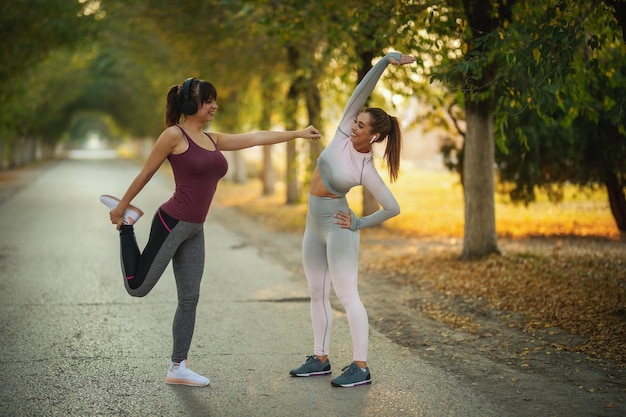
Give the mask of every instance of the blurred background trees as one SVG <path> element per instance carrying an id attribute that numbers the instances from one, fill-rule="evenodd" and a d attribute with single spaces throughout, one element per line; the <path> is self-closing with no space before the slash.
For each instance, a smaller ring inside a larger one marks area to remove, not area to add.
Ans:
<path id="1" fill-rule="evenodd" d="M 169 87 L 192 75 L 213 82 L 218 88 L 219 115 L 211 129 L 231 132 L 260 129 L 293 128 L 316 124 L 330 137 L 352 88 L 380 56 L 393 49 L 417 56 L 418 65 L 390 69 L 369 103 L 397 113 L 409 104 L 420 107 L 411 119 L 403 119 L 406 128 L 416 124 L 445 131 L 442 150 L 447 167 L 459 172 L 465 195 L 465 229 L 463 258 L 474 258 L 498 251 L 493 205 L 494 191 L 508 193 L 513 200 L 531 204 L 538 189 L 548 190 L 557 201 L 562 184 L 575 183 L 584 188 L 606 187 L 617 228 L 626 232 L 626 131 L 624 125 L 625 75 L 624 0 L 597 0 L 577 3 L 556 1 L 398 0 L 393 2 L 284 0 L 24 0 L 0 4 L 0 170 L 55 156 L 59 149 L 82 147 L 95 135 L 107 146 L 154 140 L 163 128 L 164 97 Z M 324 144 L 295 141 L 284 148 L 281 176 L 286 180 L 286 203 L 300 202 L 312 167 Z M 260 171 L 266 194 L 274 191 L 276 161 L 270 148 L 265 148 Z M 231 156 L 232 180 L 245 181 L 248 175 L 242 155 Z M 365 192 L 363 213 L 377 209 Z"/>

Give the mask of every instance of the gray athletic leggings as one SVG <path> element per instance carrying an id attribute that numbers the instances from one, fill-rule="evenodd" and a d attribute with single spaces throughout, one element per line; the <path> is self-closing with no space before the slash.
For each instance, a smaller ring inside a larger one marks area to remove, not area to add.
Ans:
<path id="1" fill-rule="evenodd" d="M 367 314 L 359 296 L 357 284 L 358 276 L 359 232 L 341 228 L 336 224 L 334 216 L 337 211 L 350 212 L 346 198 L 335 198 L 317 197 L 309 195 L 307 218 L 302 249 L 304 271 L 307 279 L 311 300 L 310 308 L 314 337 L 314 354 L 322 356 L 329 354 L 331 328 L 333 316 L 329 299 L 331 283 L 339 300 L 343 306 L 347 316 L 353 345 L 353 360 L 367 361 L 369 327 Z"/>
<path id="2" fill-rule="evenodd" d="M 159 208 L 153 219 L 149 240 L 143 252 L 140 252 L 135 236 L 133 226 L 121 226 L 120 233 L 122 270 L 126 289 L 131 296 L 142 297 L 146 295 L 154 288 L 171 259 L 177 288 L 178 303 L 173 322 L 173 343 L 172 362 L 180 362 L 186 359 L 194 332 L 197 304 L 199 299 L 200 287 L 203 272 L 205 256 L 203 224 L 192 223 L 176 220 Z"/>

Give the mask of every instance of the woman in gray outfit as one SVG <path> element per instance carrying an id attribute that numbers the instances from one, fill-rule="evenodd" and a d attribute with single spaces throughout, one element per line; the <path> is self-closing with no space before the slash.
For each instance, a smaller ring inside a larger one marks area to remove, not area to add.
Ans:
<path id="1" fill-rule="evenodd" d="M 328 359 L 332 321 L 332 312 L 329 298 L 331 284 L 346 313 L 350 330 L 353 348 L 352 363 L 343 369 L 344 373 L 330 382 L 333 387 L 352 387 L 371 383 L 371 375 L 367 363 L 368 339 L 368 316 L 359 296 L 357 283 L 358 275 L 359 230 L 377 225 L 399 214 L 400 210 L 398 203 L 378 173 L 373 163 L 372 145 L 386 140 L 384 158 L 388 166 L 391 181 L 396 181 L 399 170 L 401 143 L 401 132 L 398 120 L 379 108 L 362 108 L 388 64 L 400 65 L 415 62 L 413 57 L 395 52 L 391 52 L 385 56 L 369 71 L 358 85 L 349 100 L 333 139 L 320 155 L 311 179 L 306 224 L 302 248 L 303 264 L 311 299 L 310 305 L 314 339 L 313 352 L 302 366 L 290 371 L 290 375 L 301 377 L 331 374 L 331 367 Z M 346 195 L 350 189 L 360 184 L 371 192 L 382 208 L 367 216 L 357 218 L 348 206 Z"/>

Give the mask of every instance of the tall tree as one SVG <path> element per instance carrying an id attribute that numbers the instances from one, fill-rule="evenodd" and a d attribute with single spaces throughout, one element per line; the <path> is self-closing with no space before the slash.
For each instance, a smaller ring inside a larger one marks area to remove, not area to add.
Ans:
<path id="1" fill-rule="evenodd" d="M 411 16 L 427 23 L 426 31 L 414 31 L 414 25 L 408 24 L 403 31 L 404 37 L 415 50 L 420 51 L 423 58 L 425 71 L 424 76 L 430 77 L 431 83 L 437 85 L 440 81 L 444 92 L 448 89 L 448 94 L 439 100 L 448 110 L 460 106 L 465 117 L 462 170 L 461 174 L 465 204 L 464 211 L 465 220 L 462 259 L 480 258 L 499 251 L 495 226 L 495 180 L 493 168 L 495 147 L 494 124 L 497 102 L 494 96 L 499 70 L 507 64 L 481 40 L 486 36 L 497 35 L 510 20 L 512 8 L 516 1 L 449 0 L 442 2 L 434 2 L 427 5 L 427 14 L 423 17 Z M 414 37 L 406 37 L 414 32 Z"/>
<path id="2" fill-rule="evenodd" d="M 463 77 L 463 84 L 465 89 L 464 101 L 467 125 L 465 140 L 463 171 L 465 221 L 462 259 L 469 259 L 486 256 L 492 253 L 499 253 L 495 223 L 495 181 L 493 168 L 495 161 L 494 115 L 496 108 L 494 89 L 499 63 L 483 43 L 477 42 L 479 38 L 495 32 L 510 20 L 512 6 L 516 0 L 511 0 L 502 4 L 493 3 L 477 0 L 463 0 L 463 7 L 467 20 L 467 27 L 465 39 L 467 47 L 466 56 L 477 55 L 483 57 L 482 65 L 468 67 Z"/>
<path id="3" fill-rule="evenodd" d="M 462 152 L 463 179 L 465 202 L 465 222 L 463 258 L 469 259 L 498 252 L 495 230 L 495 215 L 493 205 L 493 160 L 494 141 L 504 148 L 503 134 L 509 123 L 523 111 L 534 108 L 544 117 L 549 117 L 558 109 L 564 109 L 570 124 L 574 113 L 599 120 L 591 109 L 586 88 L 576 88 L 577 81 L 593 79 L 597 74 L 588 72 L 589 66 L 577 66 L 573 60 L 580 45 L 586 42 L 597 47 L 611 43 L 606 38 L 590 36 L 584 31 L 584 25 L 593 11 L 611 8 L 606 4 L 615 3 L 613 14 L 617 15 L 623 1 L 603 2 L 564 3 L 557 1 L 533 1 L 525 2 L 505 1 L 483 2 L 464 0 L 462 4 L 462 16 L 457 15 L 454 0 L 432 7 L 431 29 L 439 35 L 439 41 L 453 48 L 444 48 L 451 60 L 443 59 L 436 63 L 434 80 L 443 80 L 450 86 L 458 85 L 464 91 L 463 104 L 467 125 Z M 614 121 L 623 117 L 623 94 L 618 94 L 616 100 L 609 100 L 604 116 L 613 120 L 618 130 L 623 123 Z M 451 29 L 449 21 L 459 22 L 463 30 L 459 39 L 463 41 L 463 48 L 454 49 L 454 42 L 445 42 L 442 36 L 442 28 Z M 619 17 L 604 22 L 612 27 Z M 527 82 L 515 84 L 511 80 L 523 80 Z M 440 15 L 446 18 L 436 20 Z"/>

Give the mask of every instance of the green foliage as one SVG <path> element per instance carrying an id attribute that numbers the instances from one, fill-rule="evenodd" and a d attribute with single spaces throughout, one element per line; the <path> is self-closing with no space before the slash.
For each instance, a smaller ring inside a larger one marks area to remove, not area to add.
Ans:
<path id="1" fill-rule="evenodd" d="M 564 126 L 580 115 L 595 123 L 599 122 L 598 113 L 606 113 L 619 130 L 623 132 L 623 94 L 615 95 L 616 100 L 609 100 L 592 98 L 588 91 L 599 87 L 597 91 L 615 91 L 623 80 L 618 76 L 614 76 L 614 68 L 623 66 L 624 46 L 619 37 L 621 33 L 611 12 L 602 2 L 582 3 L 574 7 L 570 5 L 526 2 L 521 3 L 516 15 L 517 20 L 509 25 L 496 41 L 489 40 L 492 50 L 504 57 L 500 66 L 497 85 L 499 105 L 498 126 L 506 126 L 508 117 L 513 117 L 528 109 L 533 108 L 548 121 L 559 110 Z"/>
<path id="2" fill-rule="evenodd" d="M 511 67 L 500 101 L 501 111 L 498 117 L 501 128 L 499 132 L 507 151 L 497 155 L 501 178 L 513 185 L 508 191 L 513 200 L 528 203 L 535 200 L 535 189 L 545 189 L 556 202 L 561 198 L 563 186 L 570 182 L 586 188 L 605 185 L 611 176 L 621 180 L 622 190 L 626 185 L 626 137 L 624 110 L 626 91 L 626 49 L 618 26 L 609 8 L 597 2 L 566 10 L 557 7 L 548 9 L 547 22 L 539 22 L 535 41 L 525 43 L 507 58 L 517 65 Z M 529 39 L 532 33 L 531 28 L 519 26 L 517 32 L 524 34 L 520 38 Z M 610 189 L 613 198 L 620 201 L 619 190 Z M 613 208 L 615 216 L 620 216 L 619 209 Z"/>
<path id="3" fill-rule="evenodd" d="M 245 108 L 247 100 L 256 100 L 259 95 L 239 93 L 253 88 L 270 88 L 275 96 L 284 95 L 288 86 L 299 77 L 313 85 L 340 87 L 346 92 L 355 81 L 353 69 L 358 65 L 358 57 L 353 51 L 355 33 L 367 28 L 373 36 L 361 36 L 362 46 L 371 47 L 379 55 L 392 44 L 401 45 L 409 35 L 399 29 L 409 25 L 410 17 L 406 12 L 413 2 L 397 2 L 392 5 L 364 4 L 353 0 L 337 4 L 331 1 L 208 0 L 200 1 L 145 0 L 47 1 L 4 2 L 0 7 L 3 39 L 1 52 L 3 60 L 0 123 L 2 140 L 23 135 L 45 136 L 52 144 L 66 130 L 72 113 L 92 110 L 111 114 L 125 133 L 134 136 L 156 135 L 162 127 L 162 113 L 167 86 L 179 83 L 188 76 L 197 76 L 213 82 L 218 87 L 222 117 L 216 123 L 234 127 L 247 123 L 260 112 L 237 112 L 227 110 L 233 107 Z M 288 61 L 286 51 L 287 46 L 296 48 L 300 55 L 296 62 Z M 406 83 L 396 83 L 398 93 L 407 94 Z"/>
<path id="4" fill-rule="evenodd" d="M 22 0 L 18 1 L 4 1 L 0 3 L 0 58 L 1 63 L 0 70 L 0 90 L 3 90 L 9 80 L 27 70 L 38 62 L 46 58 L 50 52 L 58 48 L 73 46 L 94 34 L 94 15 L 90 15 L 86 9 L 86 4 L 82 2 L 57 0 L 53 1 L 37 0 Z"/>
<path id="5" fill-rule="evenodd" d="M 576 168 L 581 162 L 578 158 L 582 156 L 578 147 L 576 132 L 571 128 L 563 129 L 558 122 L 545 122 L 535 111 L 525 111 L 516 118 L 516 122 L 505 129 L 506 137 L 504 148 L 496 150 L 496 158 L 500 180 L 500 191 L 508 193 L 512 200 L 528 204 L 536 200 L 536 191 L 543 188 L 551 200 L 560 201 L 563 196 L 562 191 L 563 187 L 576 173 Z"/>
<path id="6" fill-rule="evenodd" d="M 597 123 L 581 116 L 577 117 L 566 127 L 561 122 L 562 118 L 555 114 L 552 121 L 547 121 L 533 110 L 528 110 L 519 115 L 505 132 L 507 152 L 496 152 L 496 158 L 503 192 L 507 192 L 514 201 L 520 201 L 526 204 L 535 201 L 537 190 L 546 191 L 551 200 L 558 201 L 562 200 L 564 186 L 574 184 L 584 188 L 594 188 L 605 184 L 608 173 L 616 173 L 623 178 L 626 171 L 626 139 L 609 120 L 603 118 Z"/>
<path id="7" fill-rule="evenodd" d="M 16 140 L 20 135 L 33 134 L 38 125 L 40 116 L 49 117 L 56 110 L 53 102 L 49 113 L 37 113 L 45 103 L 53 101 L 49 94 L 50 90 L 40 96 L 36 91 L 41 92 L 43 86 L 36 74 L 47 75 L 39 72 L 39 67 L 49 59 L 54 59 L 59 50 L 68 50 L 90 39 L 95 32 L 96 26 L 95 15 L 89 13 L 87 9 L 88 3 L 81 3 L 74 1 L 61 1 L 24 0 L 0 2 L 0 63 L 0 137 L 0 141 L 9 144 Z"/>

